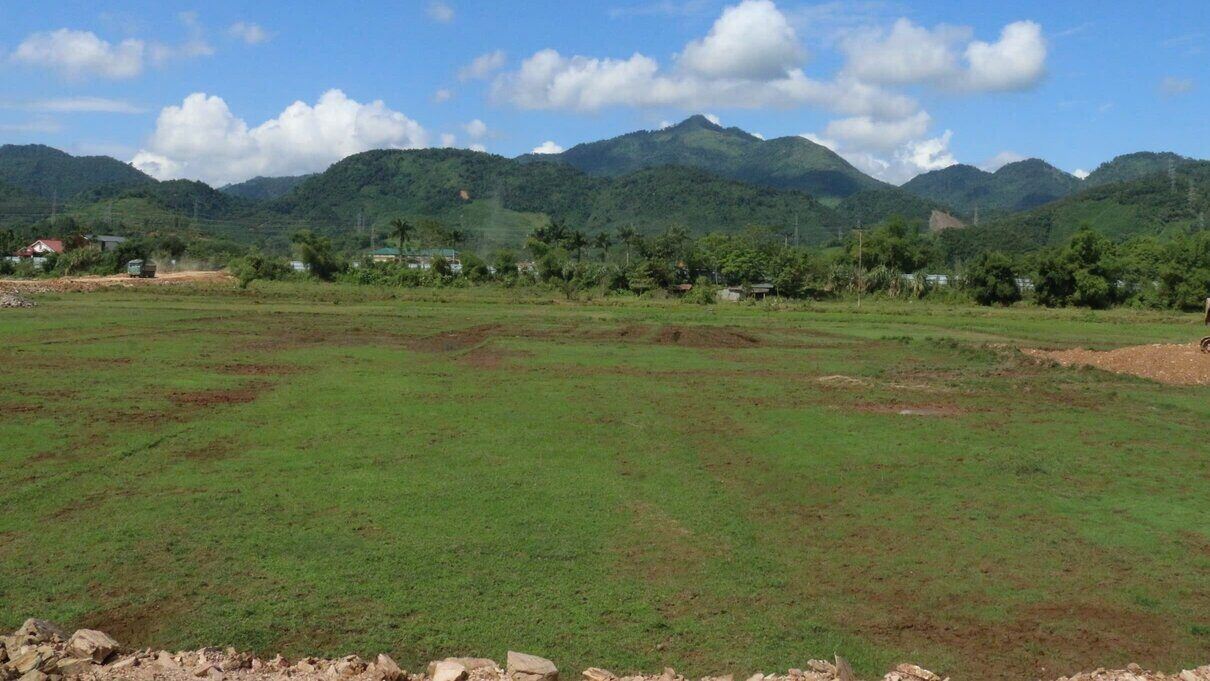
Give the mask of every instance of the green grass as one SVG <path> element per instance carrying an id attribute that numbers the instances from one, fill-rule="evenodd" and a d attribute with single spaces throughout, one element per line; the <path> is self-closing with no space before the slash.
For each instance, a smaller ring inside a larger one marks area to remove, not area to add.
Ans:
<path id="1" fill-rule="evenodd" d="M 1193 339 L 1201 330 L 1193 317 L 1159 313 L 974 309 L 917 303 L 810 304 L 794 309 L 606 301 L 568 305 L 529 291 L 432 291 L 273 285 L 246 291 L 168 289 L 43 296 L 37 309 L 3 311 L 0 321 L 0 629 L 34 615 L 107 629 L 126 644 L 177 648 L 226 644 L 294 655 L 389 651 L 408 668 L 447 654 L 502 656 L 510 648 L 547 655 L 570 673 L 594 664 L 622 672 L 673 667 L 689 675 L 782 670 L 839 652 L 870 677 L 905 659 L 963 678 L 1046 675 L 1131 662 L 1169 669 L 1205 662 L 1210 616 L 1209 390 L 1026 362 L 1013 347 L 1114 346 Z"/>

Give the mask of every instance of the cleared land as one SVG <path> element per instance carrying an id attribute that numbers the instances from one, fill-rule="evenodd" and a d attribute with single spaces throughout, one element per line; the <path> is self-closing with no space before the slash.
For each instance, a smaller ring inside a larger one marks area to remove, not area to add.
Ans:
<path id="1" fill-rule="evenodd" d="M 31 614 L 107 631 L 126 644 L 174 648 L 225 645 L 296 655 L 389 651 L 409 669 L 449 654 L 499 656 L 508 648 L 541 652 L 567 670 L 602 664 L 618 672 L 673 666 L 687 675 L 790 668 L 839 651 L 870 677 L 905 659 L 961 678 L 1056 676 L 1083 668 L 1137 663 L 1171 670 L 1203 663 L 1210 641 L 1210 389 L 1038 362 L 1015 349 L 1187 343 L 1203 331 L 1192 315 L 981 310 L 924 305 L 819 306 L 801 311 L 674 305 L 567 305 L 474 291 L 397 293 L 278 285 L 243 294 L 216 287 L 147 287 L 39 295 L 37 309 L 0 310 L 0 630 L 12 630 Z"/>

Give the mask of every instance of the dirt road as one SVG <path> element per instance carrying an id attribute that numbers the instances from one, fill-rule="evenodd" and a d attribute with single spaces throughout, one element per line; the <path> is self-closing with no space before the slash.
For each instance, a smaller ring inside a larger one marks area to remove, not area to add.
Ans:
<path id="1" fill-rule="evenodd" d="M 125 287 L 170 285 L 188 283 L 222 283 L 234 281 L 233 277 L 225 271 L 182 271 L 157 273 L 156 277 L 144 279 L 130 277 L 124 274 L 101 276 L 90 275 L 49 279 L 0 279 L 0 290 L 10 290 L 31 293 L 69 291 L 86 291 L 118 286 Z"/>

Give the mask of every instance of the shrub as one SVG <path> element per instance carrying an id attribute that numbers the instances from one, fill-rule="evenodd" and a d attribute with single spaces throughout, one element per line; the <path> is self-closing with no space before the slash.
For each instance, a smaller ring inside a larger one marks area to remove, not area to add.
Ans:
<path id="1" fill-rule="evenodd" d="M 258 279 L 269 280 L 280 280 L 291 274 L 292 269 L 289 263 L 283 258 L 264 255 L 256 250 L 244 256 L 232 260 L 228 267 L 231 272 L 238 280 L 241 288 L 246 288 L 249 284 Z"/>
<path id="2" fill-rule="evenodd" d="M 1003 254 L 996 252 L 984 252 L 967 268 L 964 279 L 965 286 L 975 301 L 981 305 L 1009 305 L 1020 300 L 1022 296 L 1011 260 Z"/>

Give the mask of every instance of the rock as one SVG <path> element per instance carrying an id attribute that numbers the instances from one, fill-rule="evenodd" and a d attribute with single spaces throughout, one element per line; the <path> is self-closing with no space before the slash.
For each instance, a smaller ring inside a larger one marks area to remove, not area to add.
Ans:
<path id="1" fill-rule="evenodd" d="M 430 662 L 427 669 L 428 675 L 431 679 L 436 671 L 437 665 L 442 662 L 452 662 L 460 664 L 469 672 L 482 669 L 498 668 L 497 663 L 491 659 L 471 657 L 448 657 L 441 660 Z"/>
<path id="2" fill-rule="evenodd" d="M 253 666 L 253 657 L 250 653 L 237 651 L 233 648 L 227 648 L 225 652 L 221 667 L 223 671 L 231 671 L 235 670 L 248 669 Z"/>
<path id="3" fill-rule="evenodd" d="M 211 681 L 222 681 L 225 675 L 219 666 L 210 662 L 205 662 L 193 671 L 193 676 L 204 679 L 208 679 Z"/>
<path id="4" fill-rule="evenodd" d="M 383 654 L 379 654 L 371 666 L 370 672 L 371 677 L 376 681 L 401 681 L 405 675 L 403 671 L 398 665 L 390 656 Z"/>
<path id="5" fill-rule="evenodd" d="M 916 665 L 904 663 L 897 666 L 894 671 L 912 678 L 919 679 L 923 681 L 941 681 L 940 677 L 932 672 L 924 669 Z"/>
<path id="6" fill-rule="evenodd" d="M 67 643 L 67 654 L 73 657 L 91 661 L 100 665 L 118 649 L 118 643 L 102 631 L 86 629 L 76 630 Z"/>
<path id="7" fill-rule="evenodd" d="M 367 669 L 367 665 L 362 659 L 355 655 L 349 655 L 335 662 L 331 668 L 333 672 L 339 676 L 344 677 L 357 676 Z"/>
<path id="8" fill-rule="evenodd" d="M 31 308 L 36 306 L 35 302 L 29 299 L 14 293 L 4 293 L 0 295 L 0 308 Z"/>
<path id="9" fill-rule="evenodd" d="M 846 659 L 838 655 L 834 655 L 835 665 L 835 678 L 839 681 L 856 681 L 856 676 Z"/>
<path id="10" fill-rule="evenodd" d="M 56 665 L 55 672 L 65 677 L 70 677 L 94 670 L 96 667 L 92 660 L 72 657 L 59 660 Z"/>
<path id="11" fill-rule="evenodd" d="M 19 681 L 49 681 L 50 677 L 46 674 L 37 670 L 32 670 L 27 672 L 20 677 Z"/>
<path id="12" fill-rule="evenodd" d="M 140 658 L 138 655 L 131 655 L 118 660 L 110 665 L 109 664 L 109 669 L 123 669 L 131 667 L 139 666 Z"/>
<path id="13" fill-rule="evenodd" d="M 35 618 L 31 618 L 26 620 L 20 628 L 14 632 L 13 636 L 20 639 L 20 644 L 35 644 L 53 641 L 57 637 L 60 641 L 65 639 L 66 635 L 62 629 L 49 621 Z"/>
<path id="14" fill-rule="evenodd" d="M 1183 670 L 1179 676 L 1182 681 L 1201 681 L 1195 673 L 1191 670 Z"/>
<path id="15" fill-rule="evenodd" d="M 514 681 L 558 681 L 558 671 L 555 665 L 550 660 L 534 655 L 512 651 L 507 652 L 507 672 Z"/>
<path id="16" fill-rule="evenodd" d="M 437 662 L 432 667 L 432 671 L 430 675 L 431 681 L 465 681 L 469 674 L 467 668 L 460 662 L 448 659 Z"/>
<path id="17" fill-rule="evenodd" d="M 176 669 L 180 666 L 175 658 L 169 653 L 165 651 L 160 651 L 157 655 L 153 663 L 154 666 L 162 670 L 167 671 Z"/>
<path id="18" fill-rule="evenodd" d="M 1142 674 L 1144 671 L 1141 666 L 1136 663 L 1132 662 L 1126 666 L 1127 671 L 1131 672 L 1133 674 Z"/>
<path id="19" fill-rule="evenodd" d="M 42 667 L 47 664 L 47 659 L 43 652 L 37 649 L 28 649 L 15 657 L 7 664 L 19 674 L 26 674 L 31 671 L 38 670 Z"/>
<path id="20" fill-rule="evenodd" d="M 582 672 L 582 675 L 585 681 L 615 681 L 616 675 L 609 671 L 604 669 L 594 667 L 590 667 Z"/>

